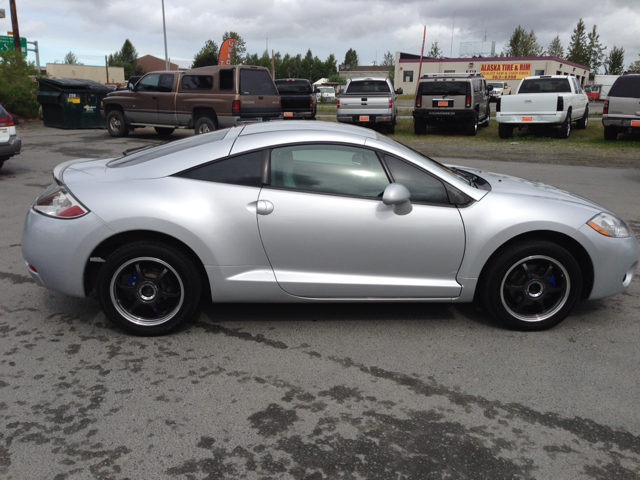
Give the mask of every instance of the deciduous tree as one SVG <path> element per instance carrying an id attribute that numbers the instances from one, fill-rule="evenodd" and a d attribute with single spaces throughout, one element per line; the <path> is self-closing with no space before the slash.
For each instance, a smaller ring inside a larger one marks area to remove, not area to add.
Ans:
<path id="1" fill-rule="evenodd" d="M 443 55 L 443 51 L 439 48 L 437 40 L 432 43 L 431 48 L 427 54 L 426 56 L 430 58 L 439 58 Z"/>
<path id="2" fill-rule="evenodd" d="M 40 74 L 35 67 L 32 62 L 27 62 L 19 50 L 7 50 L 0 52 L 0 103 L 4 106 L 6 110 L 18 115 L 29 118 L 34 118 L 37 116 L 39 105 L 36 99 L 36 95 L 38 91 L 38 83 L 32 78 Z"/>

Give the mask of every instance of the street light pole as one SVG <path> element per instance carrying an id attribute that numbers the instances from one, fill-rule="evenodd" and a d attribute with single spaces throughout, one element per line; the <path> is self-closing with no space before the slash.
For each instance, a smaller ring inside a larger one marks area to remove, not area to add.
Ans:
<path id="1" fill-rule="evenodd" d="M 164 37 L 165 57 L 165 64 L 166 70 L 169 70 L 169 62 L 168 58 L 167 41 L 166 28 L 165 17 L 164 0 L 162 0 L 162 4 L 163 26 Z"/>

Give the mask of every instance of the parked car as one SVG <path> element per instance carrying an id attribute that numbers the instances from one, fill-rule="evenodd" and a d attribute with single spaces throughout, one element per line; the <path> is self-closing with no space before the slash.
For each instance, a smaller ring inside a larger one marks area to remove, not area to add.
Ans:
<path id="1" fill-rule="evenodd" d="M 604 140 L 616 140 L 618 134 L 626 132 L 640 132 L 640 74 L 628 74 L 618 77 L 612 86 L 604 103 L 603 109 L 602 122 L 604 126 Z"/>
<path id="2" fill-rule="evenodd" d="M 388 78 L 375 78 L 368 77 L 349 79 L 345 89 L 337 98 L 337 122 L 372 127 L 384 127 L 387 133 L 394 133 L 397 120 L 397 107 L 396 94 L 402 93 L 401 89 L 395 91 L 391 82 Z"/>
<path id="3" fill-rule="evenodd" d="M 336 99 L 335 90 L 333 87 L 318 87 L 318 91 L 316 94 L 317 101 L 321 101 L 327 103 L 335 103 Z"/>
<path id="4" fill-rule="evenodd" d="M 442 124 L 457 125 L 465 127 L 465 133 L 472 136 L 476 135 L 479 126 L 488 126 L 490 121 L 490 94 L 492 87 L 487 85 L 485 78 L 479 74 L 426 74 L 421 77 L 418 86 L 413 113 L 414 123 L 414 130 L 416 134 L 424 134 L 428 125 Z"/>
<path id="5" fill-rule="evenodd" d="M 314 90 L 309 80 L 305 79 L 298 79 L 289 78 L 285 79 L 276 79 L 275 84 L 280 96 L 283 119 L 315 119 L 317 110 L 316 98 Z"/>
<path id="6" fill-rule="evenodd" d="M 558 133 L 559 138 L 569 138 L 571 130 L 571 124 L 575 123 L 577 129 L 586 129 L 588 124 L 589 106 L 589 99 L 575 77 L 559 75 L 528 76 L 522 80 L 515 95 L 501 97 L 496 107 L 496 120 L 499 124 L 499 136 L 503 139 L 511 138 L 514 128 L 559 126 Z"/>
<path id="7" fill-rule="evenodd" d="M 21 146 L 21 140 L 17 135 L 15 124 L 13 117 L 0 104 L 0 168 L 2 167 L 5 161 L 14 156 L 20 154 Z"/>
<path id="8" fill-rule="evenodd" d="M 491 87 L 490 92 L 489 90 L 490 101 L 495 102 L 497 101 L 499 97 L 510 94 L 509 86 L 508 86 L 507 82 L 497 82 L 493 81 L 486 84 Z"/>
<path id="9" fill-rule="evenodd" d="M 600 85 L 589 85 L 584 88 L 585 93 L 589 99 L 589 100 L 593 102 L 593 101 L 600 100 L 601 87 L 603 87 Z"/>
<path id="10" fill-rule="evenodd" d="M 548 185 L 471 168 L 445 166 L 369 129 L 327 122 L 267 122 L 222 130 L 107 159 L 84 159 L 66 162 L 54 168 L 55 182 L 37 198 L 27 213 L 21 247 L 28 271 L 41 286 L 80 298 L 94 290 L 108 320 L 134 333 L 152 335 L 170 331 L 196 316 L 201 298 L 210 296 L 214 302 L 463 302 L 482 301 L 487 311 L 507 326 L 527 331 L 550 328 L 565 318 L 580 299 L 597 299 L 621 293 L 631 282 L 638 263 L 638 243 L 628 225 L 605 207 Z"/>
<path id="11" fill-rule="evenodd" d="M 281 112 L 280 97 L 268 69 L 261 67 L 240 65 L 236 66 L 210 66 L 181 71 L 168 71 L 152 72 L 145 75 L 130 89 L 110 93 L 101 101 L 101 115 L 106 118 L 107 130 L 111 136 L 120 137 L 139 127 L 154 127 L 158 134 L 165 136 L 171 135 L 176 128 L 194 129 L 197 135 L 243 123 L 260 122 L 278 118 Z"/>

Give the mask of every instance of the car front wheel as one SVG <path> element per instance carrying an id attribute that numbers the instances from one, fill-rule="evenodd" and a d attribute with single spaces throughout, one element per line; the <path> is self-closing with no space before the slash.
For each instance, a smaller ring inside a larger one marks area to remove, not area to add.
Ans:
<path id="1" fill-rule="evenodd" d="M 581 270 L 575 258 L 564 248 L 554 243 L 543 240 L 532 240 L 514 244 L 498 252 L 482 279 L 482 299 L 486 308 L 494 317 L 505 325 L 516 330 L 529 331 L 545 330 L 558 324 L 570 313 L 580 297 L 582 286 Z"/>
<path id="2" fill-rule="evenodd" d="M 194 318 L 198 310 L 202 291 L 202 283 L 200 274 L 192 261 L 182 252 L 170 246 L 159 243 L 145 242 L 136 242 L 122 246 L 107 258 L 99 273 L 96 289 L 100 304 L 107 318 L 113 323 L 135 334 L 146 335 L 156 335 L 166 333 Z"/>
<path id="3" fill-rule="evenodd" d="M 127 128 L 124 117 L 124 114 L 118 110 L 113 110 L 108 113 L 106 120 L 107 128 L 109 134 L 114 137 L 122 137 L 128 135 L 129 131 Z"/>

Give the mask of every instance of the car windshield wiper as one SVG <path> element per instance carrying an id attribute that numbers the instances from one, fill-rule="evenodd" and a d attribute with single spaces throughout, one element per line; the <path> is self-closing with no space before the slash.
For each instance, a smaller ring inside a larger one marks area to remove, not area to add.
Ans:
<path id="1" fill-rule="evenodd" d="M 451 169 L 452 170 L 456 172 L 465 178 L 468 179 L 470 185 L 476 188 L 478 188 L 478 186 L 477 181 L 479 177 L 469 172 L 456 167 L 450 167 Z"/>
<path id="2" fill-rule="evenodd" d="M 123 156 L 127 156 L 133 153 L 145 150 L 157 146 L 156 144 L 152 144 L 150 145 L 146 145 L 138 147 L 131 148 L 126 150 L 122 152 Z"/>

